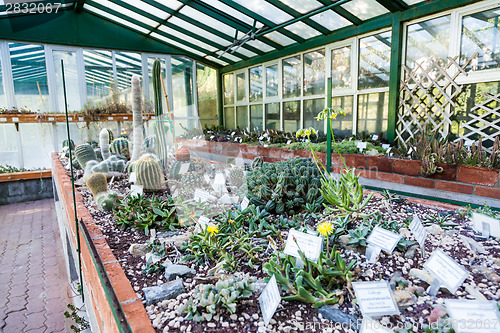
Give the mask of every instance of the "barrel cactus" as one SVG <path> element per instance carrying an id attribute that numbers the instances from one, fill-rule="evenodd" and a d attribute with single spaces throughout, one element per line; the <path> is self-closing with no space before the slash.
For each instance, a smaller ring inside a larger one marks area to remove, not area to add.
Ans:
<path id="1" fill-rule="evenodd" d="M 136 185 L 142 185 L 144 190 L 151 191 L 157 191 L 163 189 L 164 185 L 164 178 L 163 171 L 158 161 L 154 157 L 150 156 L 144 156 L 139 159 L 134 165 L 133 169 L 136 174 Z"/>
<path id="2" fill-rule="evenodd" d="M 125 138 L 120 137 L 114 140 L 113 141 L 110 148 L 112 152 L 126 157 L 129 158 L 130 156 L 130 150 L 129 145 L 130 147 L 129 141 Z"/>
<path id="3" fill-rule="evenodd" d="M 91 191 L 94 198 L 95 198 L 100 194 L 107 191 L 107 180 L 106 176 L 102 173 L 100 172 L 96 172 L 94 173 L 93 173 L 88 177 L 86 181 L 86 185 L 90 190 Z"/>
<path id="4" fill-rule="evenodd" d="M 97 160 L 97 157 L 95 152 L 91 145 L 87 144 L 81 144 L 76 146 L 75 151 L 75 156 L 78 161 L 78 162 L 84 169 L 88 161 Z"/>
<path id="5" fill-rule="evenodd" d="M 153 153 L 153 155 L 156 151 L 156 137 L 154 136 L 149 136 L 145 138 L 145 139 L 142 146 L 144 152 L 147 153 Z"/>

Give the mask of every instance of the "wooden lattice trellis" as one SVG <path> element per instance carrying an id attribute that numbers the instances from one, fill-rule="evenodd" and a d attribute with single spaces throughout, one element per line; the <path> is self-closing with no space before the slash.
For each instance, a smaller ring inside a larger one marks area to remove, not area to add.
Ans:
<path id="1" fill-rule="evenodd" d="M 451 118 L 456 105 L 455 104 L 456 98 L 461 94 L 463 86 L 456 83 L 457 77 L 461 74 L 467 75 L 465 69 L 477 55 L 476 53 L 462 65 L 457 62 L 458 56 L 453 58 L 448 57 L 448 63 L 443 66 L 431 60 L 427 67 L 421 63 L 417 63 L 414 71 L 405 65 L 404 70 L 404 75 L 401 83 L 397 122 L 396 129 L 396 137 L 400 145 L 407 147 L 406 143 L 419 133 L 429 126 L 431 131 L 437 131 L 442 137 L 446 137 L 452 122 Z"/>

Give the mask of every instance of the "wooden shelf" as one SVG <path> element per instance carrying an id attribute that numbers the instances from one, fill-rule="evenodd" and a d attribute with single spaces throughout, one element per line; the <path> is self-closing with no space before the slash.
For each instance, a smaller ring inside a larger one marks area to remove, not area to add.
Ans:
<path id="1" fill-rule="evenodd" d="M 30 171 L 14 173 L 10 173 L 0 174 L 0 182 L 4 182 L 22 180 L 36 179 L 45 178 L 51 178 L 52 174 L 51 170 L 36 170 L 34 171 Z"/>
<path id="2" fill-rule="evenodd" d="M 65 114 L 0 114 L 0 124 L 5 123 L 51 123 L 66 122 Z M 131 114 L 112 114 L 100 115 L 97 120 L 82 114 L 71 114 L 68 116 L 69 122 L 84 122 L 107 121 L 132 121 L 133 115 Z M 143 120 L 151 120 L 155 119 L 154 113 L 152 113 L 143 115 Z"/>

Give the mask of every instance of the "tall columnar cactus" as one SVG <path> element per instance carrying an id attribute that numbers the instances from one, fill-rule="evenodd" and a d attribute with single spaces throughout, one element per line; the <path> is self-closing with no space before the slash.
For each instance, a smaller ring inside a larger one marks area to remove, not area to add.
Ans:
<path id="1" fill-rule="evenodd" d="M 94 198 L 96 198 L 99 194 L 107 192 L 107 179 L 105 175 L 103 173 L 99 172 L 94 172 L 96 173 L 93 173 L 88 177 L 86 181 L 86 185 L 90 190 L 92 193 Z"/>
<path id="2" fill-rule="evenodd" d="M 113 141 L 110 147 L 112 152 L 126 157 L 127 158 L 131 157 L 130 156 L 130 150 L 129 145 L 130 147 L 129 141 L 125 138 L 121 138 L 121 137 L 114 140 Z"/>
<path id="3" fill-rule="evenodd" d="M 141 97 L 140 77 L 136 74 L 132 76 L 132 101 L 133 123 L 133 149 L 132 153 L 131 160 L 132 161 L 138 160 L 142 152 L 142 144 L 144 139 L 143 132 L 143 127 Z"/>
<path id="4" fill-rule="evenodd" d="M 158 157 L 163 170 L 165 170 L 167 166 L 168 153 L 167 140 L 167 136 L 166 121 L 163 115 L 162 100 L 162 96 L 161 92 L 162 88 L 161 82 L 162 78 L 161 73 L 161 66 L 160 62 L 157 58 L 153 64 L 152 76 L 153 84 L 154 101 L 155 115 L 156 120 L 155 121 L 154 131 L 156 138 L 156 154 Z"/>
<path id="5" fill-rule="evenodd" d="M 91 145 L 87 144 L 81 144 L 77 146 L 76 146 L 74 154 L 78 161 L 78 162 L 82 168 L 85 168 L 87 162 L 93 160 L 97 160 L 97 157 L 95 152 Z"/>
<path id="6" fill-rule="evenodd" d="M 155 191 L 163 189 L 164 185 L 164 176 L 163 171 L 160 165 L 156 159 L 150 156 L 144 156 L 136 162 L 135 161 L 133 169 L 136 173 L 136 185 L 142 185 L 144 190 Z"/>
<path id="7" fill-rule="evenodd" d="M 101 152 L 102 156 L 104 160 L 110 157 L 109 138 L 109 133 L 107 129 L 105 128 L 101 130 L 99 137 Z"/>

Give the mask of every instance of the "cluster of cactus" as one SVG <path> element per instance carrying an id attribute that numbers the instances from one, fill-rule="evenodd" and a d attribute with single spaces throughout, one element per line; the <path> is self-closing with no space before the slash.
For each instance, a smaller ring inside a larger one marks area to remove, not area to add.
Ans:
<path id="1" fill-rule="evenodd" d="M 145 153 L 149 153 L 153 154 L 157 151 L 155 151 L 156 143 L 156 137 L 154 136 L 149 136 L 145 138 L 145 139 L 142 146 L 144 154 Z"/>
<path id="2" fill-rule="evenodd" d="M 187 314 L 185 320 L 193 320 L 198 322 L 209 321 L 217 314 L 217 308 L 220 307 L 224 308 L 232 314 L 236 312 L 237 301 L 251 296 L 255 288 L 254 280 L 249 277 L 240 278 L 231 276 L 219 280 L 215 285 L 209 284 L 201 284 L 196 286 L 192 298 L 177 308 L 178 314 Z"/>
<path id="3" fill-rule="evenodd" d="M 290 160 L 273 163 L 263 163 L 261 167 L 256 167 L 247 175 L 248 195 L 251 203 L 257 206 L 265 208 L 267 211 L 281 214 L 286 210 L 291 216 L 308 203 L 318 202 L 322 203 L 323 199 L 319 190 L 321 186 L 321 174 L 314 162 L 310 159 L 300 158 L 295 158 Z"/>
<path id="4" fill-rule="evenodd" d="M 194 172 L 188 172 L 181 176 L 182 177 L 180 181 L 180 192 L 186 197 L 192 197 L 194 194 L 196 188 L 201 188 L 204 181 L 200 175 L 198 173 Z"/>
<path id="5" fill-rule="evenodd" d="M 125 161 L 120 159 L 115 155 L 113 155 L 99 163 L 97 161 L 93 161 L 96 163 L 92 163 L 91 172 L 100 172 L 104 174 L 109 177 L 117 175 L 117 173 L 123 173 L 125 170 Z"/>
<path id="6" fill-rule="evenodd" d="M 101 194 L 97 197 L 96 202 L 98 206 L 101 210 L 108 211 L 106 212 L 112 211 L 118 199 L 118 195 L 114 192 L 107 192 Z"/>
<path id="7" fill-rule="evenodd" d="M 129 145 L 130 147 L 129 141 L 125 138 L 120 137 L 120 138 L 115 139 L 111 144 L 110 148 L 112 152 L 125 157 L 128 158 L 130 157 L 130 150 Z"/>
<path id="8" fill-rule="evenodd" d="M 245 174 L 242 169 L 238 168 L 233 168 L 229 170 L 229 176 L 231 184 L 239 188 L 245 183 Z"/>
<path id="9" fill-rule="evenodd" d="M 189 166 L 187 172 L 195 171 L 195 165 L 192 161 L 187 162 L 179 161 L 174 161 L 171 166 L 169 172 L 169 178 L 172 179 L 181 179 L 183 175 L 181 174 L 180 173 L 182 166 L 187 163 Z"/>
<path id="10" fill-rule="evenodd" d="M 74 154 L 79 164 L 82 168 L 86 167 L 87 162 L 92 161 L 96 161 L 97 159 L 96 153 L 93 147 L 89 144 L 79 144 L 81 145 L 77 145 L 75 149 Z"/>
<path id="11" fill-rule="evenodd" d="M 136 173 L 136 185 L 142 185 L 144 190 L 149 191 L 158 191 L 164 188 L 165 181 L 163 171 L 158 161 L 153 154 L 146 154 L 138 160 L 134 162 L 132 166 L 132 170 Z"/>
<path id="12" fill-rule="evenodd" d="M 281 298 L 287 301 L 299 301 L 312 304 L 314 308 L 318 308 L 324 305 L 335 304 L 342 301 L 345 293 L 345 286 L 351 288 L 352 269 L 357 260 L 352 260 L 348 265 L 334 245 L 330 253 L 321 252 L 317 263 L 310 261 L 299 250 L 299 254 L 304 264 L 302 268 L 297 267 L 297 259 L 291 256 L 279 253 L 274 255 L 269 262 L 264 265 L 264 271 L 270 276 L 275 276 L 277 283 L 284 287 L 290 295 Z"/>
<path id="13" fill-rule="evenodd" d="M 109 145 L 110 143 L 109 131 L 105 128 L 103 129 L 102 129 L 99 135 L 99 139 L 101 151 L 102 158 L 105 159 L 109 158 L 111 156 L 110 151 Z"/>

